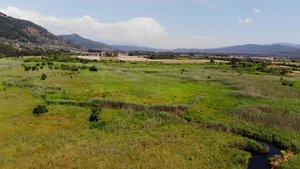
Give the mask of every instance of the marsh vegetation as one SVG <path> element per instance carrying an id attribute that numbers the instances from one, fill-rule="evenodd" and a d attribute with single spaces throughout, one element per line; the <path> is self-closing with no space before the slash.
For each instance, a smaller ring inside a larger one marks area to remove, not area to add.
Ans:
<path id="1" fill-rule="evenodd" d="M 158 168 L 247 168 L 247 162 L 252 152 L 267 153 L 267 147 L 248 138 L 253 138 L 272 143 L 283 150 L 294 152 L 296 155 L 289 160 L 282 163 L 278 168 L 299 168 L 300 154 L 300 76 L 287 75 L 288 72 L 299 68 L 271 68 L 272 62 L 239 60 L 228 63 L 172 63 L 150 62 L 103 61 L 79 59 L 66 56 L 54 56 L 48 57 L 25 59 L 4 58 L 0 59 L 0 101 L 0 168 L 7 168 Z M 33 113 L 36 107 L 43 113 Z M 282 70 L 288 71 L 283 75 Z"/>

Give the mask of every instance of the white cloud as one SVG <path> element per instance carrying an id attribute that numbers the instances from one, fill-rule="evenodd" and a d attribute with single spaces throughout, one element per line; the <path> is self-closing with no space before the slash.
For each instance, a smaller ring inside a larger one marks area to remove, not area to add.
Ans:
<path id="1" fill-rule="evenodd" d="M 253 23 L 253 20 L 249 18 L 247 19 L 238 19 L 239 23 L 247 23 L 245 24 Z"/>
<path id="2" fill-rule="evenodd" d="M 253 12 L 257 14 L 261 13 L 262 12 L 258 9 L 254 9 Z"/>
<path id="3" fill-rule="evenodd" d="M 174 36 L 169 34 L 164 27 L 162 27 L 154 18 L 142 17 L 134 18 L 128 21 L 113 23 L 101 23 L 88 15 L 78 18 L 59 18 L 52 16 L 44 16 L 35 11 L 26 11 L 13 7 L 9 7 L 5 9 L 0 9 L 4 13 L 8 14 L 10 16 L 17 18 L 29 20 L 44 27 L 56 35 L 76 33 L 86 38 L 98 41 L 114 41 L 120 43 L 129 43 L 135 45 L 140 45 L 158 48 L 174 49 L 175 48 L 208 48 L 235 45 L 235 42 L 228 40 L 223 40 L 212 37 L 190 36 Z M 246 19 L 244 23 L 248 22 Z"/>

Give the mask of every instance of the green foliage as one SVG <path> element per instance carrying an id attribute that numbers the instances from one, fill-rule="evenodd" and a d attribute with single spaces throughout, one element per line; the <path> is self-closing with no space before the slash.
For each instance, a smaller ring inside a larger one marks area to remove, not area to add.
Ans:
<path id="1" fill-rule="evenodd" d="M 48 110 L 45 105 L 38 105 L 38 106 L 34 108 L 33 113 L 34 114 L 42 114 L 48 112 Z"/>
<path id="2" fill-rule="evenodd" d="M 44 72 L 41 76 L 41 80 L 45 80 L 47 77 L 45 73 Z"/>
<path id="3" fill-rule="evenodd" d="M 90 69 L 88 70 L 93 71 L 98 71 L 98 69 L 94 66 L 92 66 L 88 68 Z"/>
<path id="4" fill-rule="evenodd" d="M 31 67 L 32 71 L 38 70 L 36 66 L 33 66 Z"/>
<path id="5" fill-rule="evenodd" d="M 24 65 L 24 69 L 25 71 L 29 71 L 31 68 L 31 66 L 28 66 Z"/>
<path id="6" fill-rule="evenodd" d="M 102 111 L 103 110 L 99 107 L 93 107 L 91 110 L 92 112 L 89 117 L 89 121 L 92 122 L 97 122 L 99 119 L 99 115 Z"/>
<path id="7" fill-rule="evenodd" d="M 253 140 L 247 139 L 246 139 L 242 141 L 233 141 L 231 144 L 231 146 L 244 150 L 252 152 L 261 153 L 268 153 L 269 151 L 268 145 L 264 144 L 262 145 L 259 143 Z"/>
<path id="8" fill-rule="evenodd" d="M 286 80 L 282 80 L 282 82 L 281 82 L 283 86 L 288 86 L 293 87 L 294 86 L 293 82 L 288 81 Z"/>
<path id="9" fill-rule="evenodd" d="M 291 150 L 299 154 L 300 150 L 299 117 L 299 99 L 298 76 L 287 76 L 283 79 L 294 82 L 294 87 L 283 87 L 278 76 L 261 72 L 259 76 L 248 73 L 253 71 L 257 72 L 257 67 L 265 68 L 263 64 L 254 60 L 238 60 L 236 64 L 237 68 L 232 70 L 230 65 L 226 63 L 221 64 L 215 59 L 216 64 L 204 63 L 162 63 L 140 62 L 133 64 L 129 62 L 107 61 L 85 64 L 70 62 L 66 63 L 55 63 L 59 70 L 48 70 L 45 65 L 42 72 L 32 71 L 26 72 L 22 71 L 24 66 L 35 66 L 36 63 L 27 62 L 20 66 L 21 60 L 0 59 L 1 72 L 0 77 L 3 82 L 0 86 L 1 109 L 0 122 L 5 125 L 0 126 L 0 140 L 3 145 L 0 151 L 1 156 L 0 165 L 6 168 L 34 168 L 38 167 L 46 168 L 51 164 L 73 168 L 117 168 L 121 166 L 135 168 L 157 168 L 161 167 L 204 168 L 245 168 L 250 155 L 249 151 L 265 152 L 266 148 L 253 141 L 249 141 L 245 136 L 273 143 L 286 151 Z M 39 117 L 33 117 L 29 114 L 36 105 L 42 105 L 48 103 L 49 113 Z M 89 122 L 91 108 L 96 105 L 102 108 L 102 113 L 97 115 L 98 122 Z M 299 168 L 297 160 L 292 160 L 282 164 L 286 167 Z M 85 69 L 93 65 L 100 69 L 99 73 L 93 73 Z M 42 73 L 48 74 L 47 82 L 39 79 Z M 80 69 L 80 73 L 70 71 L 73 65 Z M 67 160 L 59 160 L 51 157 L 60 157 L 60 153 L 66 155 L 62 158 Z M 63 71 L 59 67 L 63 64 L 67 70 Z M 11 69 L 1 68 L 9 64 Z M 41 65 L 44 61 L 37 60 Z M 47 59 L 46 56 L 38 59 Z M 238 64 L 245 61 L 245 64 Z M 183 68 L 185 72 L 181 74 Z"/>

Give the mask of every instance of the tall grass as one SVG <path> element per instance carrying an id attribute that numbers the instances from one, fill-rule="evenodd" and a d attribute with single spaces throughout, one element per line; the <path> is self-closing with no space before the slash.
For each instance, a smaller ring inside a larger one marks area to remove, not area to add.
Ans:
<path id="1" fill-rule="evenodd" d="M 118 109 L 132 109 L 136 111 L 141 111 L 150 110 L 167 112 L 171 112 L 176 113 L 181 111 L 182 112 L 186 112 L 188 109 L 187 105 L 153 105 L 149 106 L 147 105 L 134 103 L 117 100 L 113 99 L 101 98 L 93 98 L 95 99 L 91 99 L 91 102 L 97 105 L 104 107 Z"/>
<path id="2" fill-rule="evenodd" d="M 292 129 L 298 132 L 300 131 L 300 116 L 297 114 L 291 113 L 287 110 L 284 112 L 277 112 L 273 110 L 271 106 L 265 105 L 251 105 L 253 106 L 248 106 L 241 109 L 232 111 L 233 116 L 236 118 L 245 120 L 252 123 L 257 124 L 263 125 L 269 127 L 278 127 L 283 128 Z"/>

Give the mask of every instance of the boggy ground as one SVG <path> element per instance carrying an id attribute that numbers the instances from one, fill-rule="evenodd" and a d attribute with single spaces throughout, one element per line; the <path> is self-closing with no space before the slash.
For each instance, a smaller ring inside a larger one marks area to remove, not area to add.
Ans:
<path id="1" fill-rule="evenodd" d="M 300 76 L 286 76 L 242 74 L 231 70 L 216 69 L 208 64 L 201 64 L 187 63 L 183 64 L 107 61 L 90 63 L 85 65 L 98 67 L 98 72 L 81 69 L 74 71 L 57 69 L 44 65 L 42 69 L 25 71 L 21 65 L 24 60 L 8 59 L 0 59 L 0 66 L 0 168 L 7 168 L 245 168 L 250 154 L 247 150 L 257 145 L 241 135 L 253 136 L 264 140 L 275 141 L 284 149 L 299 151 L 300 143 L 300 98 Z M 75 104 L 60 105 L 54 104 L 47 105 L 47 101 L 64 100 L 68 103 L 87 102 L 93 98 L 104 98 L 124 101 L 130 103 L 149 105 L 173 105 L 184 104 L 188 106 L 188 112 L 140 111 L 129 109 L 118 109 L 102 108 L 98 122 L 88 122 L 92 107 Z M 278 166 L 280 168 L 300 168 L 300 157 L 296 151 L 296 156 Z M 35 107 L 43 104 L 47 106 L 49 112 L 35 116 L 32 112 Z M 293 82 L 293 86 L 282 86 L 281 78 Z M 62 63 L 54 62 L 54 66 L 63 64 L 74 65 L 83 65 L 79 63 Z M 40 77 L 44 72 L 48 76 L 44 81 Z M 214 130 L 204 127 L 206 125 L 212 126 Z M 37 63 L 25 63 L 32 66 Z M 228 128 L 225 133 L 221 128 Z"/>

